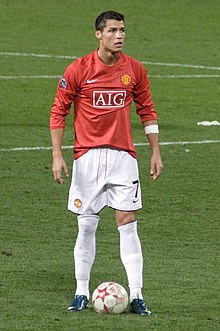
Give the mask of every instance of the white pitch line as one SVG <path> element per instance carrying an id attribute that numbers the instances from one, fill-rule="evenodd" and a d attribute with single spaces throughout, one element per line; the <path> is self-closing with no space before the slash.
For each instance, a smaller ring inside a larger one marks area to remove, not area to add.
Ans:
<path id="1" fill-rule="evenodd" d="M 27 53 L 9 52 L 0 52 L 0 55 L 5 56 L 13 56 L 30 57 L 49 58 L 68 59 L 76 59 L 79 57 L 75 56 L 56 55 L 42 54 Z M 144 61 L 140 61 L 144 64 L 147 64 L 159 66 L 165 66 L 182 67 L 199 69 L 218 70 L 220 70 L 220 67 L 209 66 L 195 65 L 189 64 L 169 63 L 158 62 Z"/>
<path id="2" fill-rule="evenodd" d="M 76 59 L 79 57 L 73 56 L 57 55 L 40 54 L 28 53 L 9 52 L 0 52 L 0 55 L 7 56 L 12 56 L 29 57 L 33 57 L 46 58 L 50 58 L 67 59 Z"/>
<path id="3" fill-rule="evenodd" d="M 61 77 L 61 75 L 43 75 L 31 76 L 27 76 L 21 75 L 23 76 L 0 76 L 0 79 L 52 79 L 56 78 L 56 79 Z"/>
<path id="4" fill-rule="evenodd" d="M 151 75 L 153 76 L 149 75 L 148 77 L 152 78 L 156 78 L 160 79 L 160 78 L 177 79 L 177 78 L 179 79 L 184 78 L 182 79 L 189 78 L 219 78 L 220 76 L 220 75 L 206 75 L 196 74 L 194 75 Z"/>
<path id="5" fill-rule="evenodd" d="M 208 66 L 197 65 L 187 64 L 171 63 L 164 63 L 156 62 L 144 61 L 140 61 L 144 64 L 147 64 L 159 66 L 165 66 L 182 67 L 190 68 L 201 69 L 218 70 L 220 70 L 220 67 Z"/>
<path id="6" fill-rule="evenodd" d="M 162 146 L 175 145 L 182 145 L 199 144 L 205 144 L 216 143 L 220 143 L 220 140 L 205 140 L 203 141 L 187 141 L 171 142 L 161 142 L 158 144 Z M 141 146 L 149 145 L 149 143 L 134 143 L 134 144 L 136 147 Z"/>
<path id="7" fill-rule="evenodd" d="M 170 142 L 162 142 L 158 143 L 162 146 L 175 145 L 182 145 L 199 144 L 203 144 L 220 143 L 220 140 L 206 140 L 202 141 L 188 141 Z M 52 148 L 53 147 L 43 146 L 38 146 L 34 147 L 26 147 L 8 148 L 2 148 L 1 147 L 0 152 L 26 151 L 45 150 L 51 150 Z M 134 143 L 134 146 L 138 147 L 141 146 L 147 146 L 150 144 L 148 143 Z M 62 146 L 62 149 L 71 149 L 74 147 L 71 145 L 67 146 Z"/>

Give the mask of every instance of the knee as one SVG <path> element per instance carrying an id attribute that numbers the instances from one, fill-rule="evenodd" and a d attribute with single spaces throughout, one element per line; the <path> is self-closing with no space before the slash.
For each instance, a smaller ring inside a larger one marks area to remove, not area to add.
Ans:
<path id="1" fill-rule="evenodd" d="M 95 233 L 98 225 L 99 220 L 99 216 L 97 215 L 80 215 L 76 218 L 78 219 L 78 229 L 81 235 L 85 236 L 90 235 L 93 233 Z"/>
<path id="2" fill-rule="evenodd" d="M 136 219 L 136 212 L 134 211 L 118 211 L 117 209 L 116 214 L 116 222 L 118 227 L 135 221 Z"/>

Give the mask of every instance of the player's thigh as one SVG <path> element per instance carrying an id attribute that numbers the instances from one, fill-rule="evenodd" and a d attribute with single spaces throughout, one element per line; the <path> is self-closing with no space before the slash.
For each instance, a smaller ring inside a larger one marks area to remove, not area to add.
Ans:
<path id="1" fill-rule="evenodd" d="M 115 159 L 114 162 L 114 167 L 111 167 L 108 178 L 108 184 L 107 188 L 108 202 L 109 206 L 117 210 L 124 211 L 134 211 L 139 209 L 142 207 L 141 192 L 138 167 L 137 160 L 133 158 L 130 154 L 121 151 Z"/>
<path id="2" fill-rule="evenodd" d="M 74 213 L 83 214 L 87 213 L 89 214 L 93 213 L 97 213 L 103 208 L 106 203 L 106 192 L 104 192 L 104 187 L 105 183 L 103 178 L 100 175 L 97 181 L 97 176 L 99 172 L 99 165 L 97 161 L 99 159 L 97 154 L 99 150 L 90 150 L 80 158 L 74 161 L 73 166 L 72 180 L 70 188 L 69 193 L 68 209 Z"/>

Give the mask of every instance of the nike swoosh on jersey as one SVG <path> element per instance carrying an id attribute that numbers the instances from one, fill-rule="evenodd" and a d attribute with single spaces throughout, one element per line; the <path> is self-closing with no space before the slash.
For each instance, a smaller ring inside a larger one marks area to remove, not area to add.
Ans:
<path id="1" fill-rule="evenodd" d="M 97 81 L 98 79 L 89 80 L 89 78 L 86 82 L 89 84 Z"/>

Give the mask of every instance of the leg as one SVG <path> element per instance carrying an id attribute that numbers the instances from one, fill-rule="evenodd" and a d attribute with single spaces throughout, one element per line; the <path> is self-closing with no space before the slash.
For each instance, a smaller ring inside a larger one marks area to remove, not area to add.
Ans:
<path id="1" fill-rule="evenodd" d="M 75 296 L 71 305 L 67 310 L 73 311 L 77 311 L 87 307 L 89 298 L 89 287 L 90 273 L 95 257 L 96 246 L 95 239 L 96 230 L 98 225 L 99 219 L 99 215 L 78 215 L 78 234 L 76 242 L 74 249 L 75 275 L 77 286 Z M 86 303 L 84 308 L 84 302 Z"/>
<path id="2" fill-rule="evenodd" d="M 72 180 L 69 193 L 68 209 L 74 213 L 79 214 L 78 219 L 78 235 L 74 249 L 75 275 L 77 286 L 74 298 L 69 309 L 71 311 L 78 311 L 87 308 L 89 297 L 89 283 L 91 270 L 95 257 L 96 245 L 95 236 L 99 220 L 98 212 L 107 204 L 106 183 L 106 160 L 107 154 L 106 149 L 91 149 L 78 159 L 74 160 L 73 167 Z"/>
<path id="3" fill-rule="evenodd" d="M 126 271 L 130 292 L 130 299 L 131 305 L 130 305 L 132 312 L 143 315 L 149 315 L 150 313 L 147 308 L 143 300 L 142 292 L 143 280 L 143 259 L 141 245 L 138 234 L 137 229 L 136 212 L 126 212 L 116 211 L 116 220 L 118 228 L 120 235 L 120 253 L 121 259 Z"/>
<path id="4" fill-rule="evenodd" d="M 130 301 L 136 298 L 143 298 L 141 291 L 143 284 L 143 278 L 142 274 L 143 266 L 143 261 L 141 245 L 137 231 L 136 213 L 134 211 L 130 212 L 126 212 L 116 211 L 116 220 L 118 228 L 120 235 L 120 255 L 127 274 L 130 291 Z"/>

